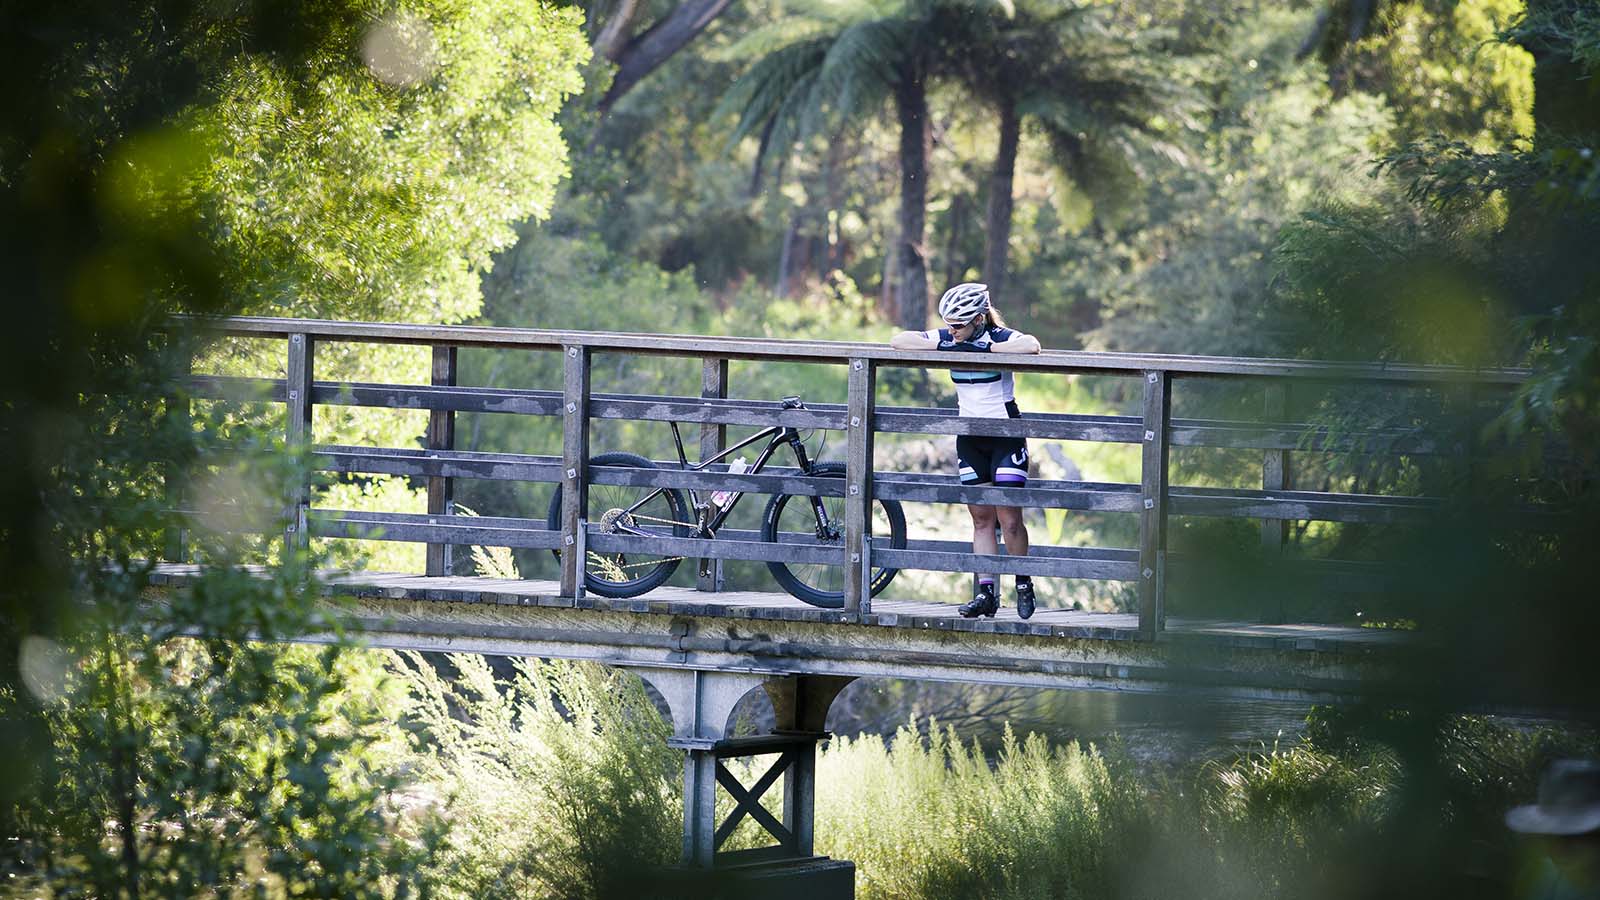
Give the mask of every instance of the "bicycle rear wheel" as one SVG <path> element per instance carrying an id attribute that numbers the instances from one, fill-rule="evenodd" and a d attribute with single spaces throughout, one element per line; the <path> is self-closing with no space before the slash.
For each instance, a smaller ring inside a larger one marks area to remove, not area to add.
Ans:
<path id="1" fill-rule="evenodd" d="M 819 497 L 827 511 L 828 525 L 820 524 L 809 496 L 778 494 L 769 501 L 763 521 L 762 538 L 770 542 L 814 542 L 844 550 L 844 497 Z M 769 571 L 787 592 L 811 605 L 834 609 L 843 608 L 846 571 L 844 565 L 768 562 Z M 903 548 L 906 542 L 906 524 L 902 507 L 897 501 L 878 499 L 872 505 L 872 533 L 875 542 L 886 540 L 890 547 Z M 870 593 L 875 596 L 887 587 L 897 573 L 897 569 L 873 567 Z M 809 475 L 844 479 L 846 466 L 839 463 L 825 462 L 813 464 Z"/>
<path id="2" fill-rule="evenodd" d="M 689 507 L 679 490 L 591 483 L 588 490 L 587 519 L 592 529 L 603 534 L 624 535 L 644 532 L 646 536 L 687 537 L 691 534 Z M 592 548 L 585 551 L 584 581 L 586 589 L 604 597 L 621 598 L 638 596 L 664 583 L 673 573 L 681 561 L 681 556 L 614 550 L 598 551 Z M 589 466 L 623 466 L 643 468 L 657 468 L 651 461 L 632 453 L 614 452 L 591 457 Z M 551 502 L 546 523 L 552 531 L 562 528 L 561 492 L 558 488 Z M 634 508 L 641 500 L 652 494 L 649 500 Z"/>

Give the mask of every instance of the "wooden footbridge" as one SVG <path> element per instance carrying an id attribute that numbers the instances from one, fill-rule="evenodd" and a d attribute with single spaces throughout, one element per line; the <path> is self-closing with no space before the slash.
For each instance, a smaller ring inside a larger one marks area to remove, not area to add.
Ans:
<path id="1" fill-rule="evenodd" d="M 814 750 L 833 696 L 854 677 L 880 676 L 1081 689 L 1189 691 L 1325 701 L 1356 696 L 1406 651 L 1404 632 L 1294 621 L 1297 595 L 1319 589 L 1370 590 L 1385 577 L 1381 567 L 1359 561 L 1286 559 L 1281 552 L 1287 522 L 1422 523 L 1440 507 L 1436 499 L 1295 490 L 1290 471 L 1298 453 L 1459 454 L 1454 438 L 1421 427 L 1374 423 L 1340 432 L 1287 420 L 1289 391 L 1327 384 L 1465 394 L 1507 389 L 1525 373 L 1293 361 L 1075 352 L 982 356 L 981 369 L 1010 369 L 1033 380 L 1088 375 L 1127 379 L 1139 400 L 1138 415 L 1030 414 L 1018 420 L 962 420 L 950 409 L 894 408 L 877 403 L 879 373 L 896 367 L 974 368 L 972 355 L 901 352 L 870 344 L 242 318 L 216 323 L 226 335 L 283 341 L 286 378 L 252 379 L 193 374 L 181 395 L 194 399 L 268 400 L 286 404 L 288 441 L 328 472 L 403 475 L 427 480 L 426 515 L 322 509 L 309 483 L 296 486 L 279 521 L 289 548 L 305 548 L 313 536 L 426 543 L 427 573 L 352 572 L 328 576 L 327 591 L 347 599 L 355 628 L 375 646 L 594 660 L 635 670 L 667 699 L 686 760 L 685 861 L 701 866 L 812 858 L 811 802 Z M 1025 489 L 960 486 L 950 474 L 873 471 L 875 439 L 888 433 L 989 435 L 1139 445 L 1140 482 L 1031 481 Z M 1138 517 L 1137 547 L 1038 547 L 1028 556 L 973 556 L 967 544 L 919 537 L 914 522 L 902 547 L 873 534 L 872 504 L 883 499 L 915 504 L 1001 503 Z M 606 419 L 696 423 L 702 460 L 726 448 L 728 426 L 823 428 L 843 434 L 844 477 L 811 477 L 796 467 L 734 475 L 722 463 L 691 471 L 670 460 L 647 466 L 591 465 L 591 445 L 591 423 Z M 826 535 L 720 530 L 714 539 L 610 527 L 586 501 L 597 484 L 826 498 L 842 506 L 842 528 Z M 1206 561 L 1168 554 L 1168 527 L 1175 517 L 1252 520 L 1288 601 L 1246 622 L 1168 615 L 1168 596 Z M 995 619 L 962 620 L 952 598 L 874 599 L 866 586 L 881 567 L 1126 582 L 1138 599 L 1132 612 L 1100 613 L 1046 608 L 1025 622 L 1008 609 Z M 313 443 L 312 413 L 321 404 L 429 411 L 424 448 L 325 446 Z M 729 360 L 800 363 L 846 369 L 846 402 L 790 408 L 766 398 L 743 398 L 729 381 Z M 430 346 L 431 384 L 333 383 L 315 377 L 317 348 L 338 342 Z M 692 586 L 663 585 L 636 597 L 608 598 L 585 590 L 584 559 L 593 549 L 709 559 Z M 778 592 L 724 591 L 718 564 L 726 559 L 835 566 L 843 572 L 841 608 L 817 608 Z M 591 388 L 594 361 L 642 355 L 699 359 L 703 388 L 698 398 L 595 393 Z M 561 418 L 563 439 L 560 457 L 468 451 L 455 446 L 455 415 L 464 412 Z M 466 516 L 453 508 L 454 486 L 461 479 L 552 483 L 562 496 L 559 519 Z M 559 354 L 562 383 L 511 389 L 457 384 L 461 350 Z M 563 551 L 559 581 L 509 581 L 456 574 L 454 549 L 468 544 Z M 1252 454 L 1259 464 L 1260 488 L 1174 485 L 1169 457 L 1172 447 L 1211 447 Z M 1261 416 L 1251 421 L 1173 417 L 1174 391 L 1220 382 L 1256 386 Z M 772 699 L 779 731 L 761 738 L 732 738 L 728 732 L 733 705 L 758 686 Z M 740 857 L 718 850 L 743 816 L 755 817 L 777 840 L 774 848 Z M 720 760 L 751 754 L 779 754 L 772 772 L 752 789 L 733 782 Z M 176 553 L 156 577 L 179 590 L 193 571 Z M 712 814 L 719 782 L 739 801 L 734 816 L 719 824 Z M 785 773 L 781 822 L 756 802 Z M 823 866 L 810 877 L 838 880 L 841 871 Z"/>

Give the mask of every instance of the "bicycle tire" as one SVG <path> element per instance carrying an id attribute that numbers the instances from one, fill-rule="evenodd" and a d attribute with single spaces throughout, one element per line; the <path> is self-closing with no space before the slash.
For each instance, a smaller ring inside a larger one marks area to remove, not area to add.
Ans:
<path id="1" fill-rule="evenodd" d="M 841 566 L 820 566 L 816 568 L 838 571 L 837 580 L 842 583 L 838 590 L 811 583 L 787 563 L 769 562 L 767 566 L 775 579 L 787 592 L 808 604 L 822 608 L 838 609 L 844 606 L 843 575 Z M 906 522 L 901 504 L 894 500 L 875 499 L 874 504 L 881 511 L 888 526 L 889 547 L 904 548 L 906 541 Z M 807 500 L 803 495 L 776 494 L 769 501 L 763 518 L 762 537 L 764 541 L 777 542 L 782 531 L 782 513 L 792 499 Z M 875 596 L 887 587 L 899 570 L 889 568 L 874 568 L 870 586 L 870 595 Z M 845 465 L 838 463 L 825 462 L 814 464 L 808 474 L 814 476 L 845 478 Z M 841 508 L 839 521 L 842 522 L 842 498 L 824 498 L 825 502 L 837 502 Z M 808 505 L 807 511 L 813 524 L 816 520 Z M 844 537 L 841 533 L 837 539 L 842 550 Z M 875 526 L 874 538 L 883 537 Z"/>
<path id="2" fill-rule="evenodd" d="M 649 564 L 630 563 L 625 554 L 613 553 L 605 555 L 587 551 L 584 570 L 584 582 L 586 590 L 610 598 L 626 598 L 640 595 L 661 585 L 672 575 L 681 561 L 681 557 L 664 558 L 654 565 L 643 569 L 641 575 L 635 578 L 609 579 L 603 576 L 608 563 L 614 572 Z M 658 506 L 659 517 L 671 520 L 670 536 L 686 537 L 690 535 L 688 505 L 680 491 L 666 488 L 659 497 L 650 501 Z M 596 498 L 601 499 L 601 505 L 612 507 L 605 499 L 615 500 L 617 510 L 625 507 L 622 501 L 630 491 L 642 496 L 656 489 L 618 485 L 591 485 L 589 511 L 596 510 Z M 612 452 L 591 457 L 589 466 L 613 465 L 646 468 L 659 468 L 651 461 L 635 454 L 624 452 Z M 552 499 L 547 518 L 548 528 L 559 531 L 562 527 L 561 504 L 562 492 L 558 489 Z M 661 536 L 669 536 L 668 529 L 664 526 L 659 529 Z M 555 550 L 555 555 L 560 559 L 561 551 Z M 608 499 L 601 495 L 616 494 Z"/>

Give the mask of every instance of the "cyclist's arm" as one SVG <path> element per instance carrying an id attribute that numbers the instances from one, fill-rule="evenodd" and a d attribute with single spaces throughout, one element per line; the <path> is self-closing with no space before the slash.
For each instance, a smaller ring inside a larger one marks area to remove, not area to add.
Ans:
<path id="1" fill-rule="evenodd" d="M 903 331 L 891 337 L 889 344 L 892 349 L 903 350 L 937 350 L 940 342 L 937 337 L 930 337 L 927 332 L 909 331 Z"/>
<path id="2" fill-rule="evenodd" d="M 1007 340 L 997 342 L 990 344 L 990 351 L 995 353 L 1034 354 L 1041 352 L 1041 343 L 1033 336 L 1014 331 Z"/>

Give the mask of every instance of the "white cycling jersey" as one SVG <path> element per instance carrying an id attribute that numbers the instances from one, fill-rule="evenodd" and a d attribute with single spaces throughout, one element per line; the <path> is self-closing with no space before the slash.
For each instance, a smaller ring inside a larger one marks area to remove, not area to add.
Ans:
<path id="1" fill-rule="evenodd" d="M 1017 416 L 1014 400 L 1014 381 L 1011 371 L 969 371 L 952 369 L 949 373 L 956 386 L 960 415 L 964 417 L 1007 418 Z M 1005 328 L 990 328 L 966 342 L 986 347 L 1006 341 L 1020 333 L 1014 330 Z M 937 341 L 953 341 L 950 329 L 923 332 L 924 336 Z"/>

